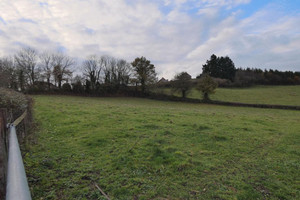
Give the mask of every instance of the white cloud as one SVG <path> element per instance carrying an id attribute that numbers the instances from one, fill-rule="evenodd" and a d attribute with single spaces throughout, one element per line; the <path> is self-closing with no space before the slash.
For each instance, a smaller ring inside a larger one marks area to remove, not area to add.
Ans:
<path id="1" fill-rule="evenodd" d="M 282 70 L 300 70 L 300 58 L 295 55 L 300 53 L 300 29 L 295 27 L 300 27 L 299 15 L 297 16 L 292 16 L 278 15 L 277 10 L 268 9 L 271 7 L 267 7 L 247 18 L 242 20 L 238 20 L 234 17 L 229 17 L 215 25 L 215 27 L 211 29 L 209 38 L 187 54 L 187 59 L 191 60 L 196 60 L 200 58 L 204 62 L 213 53 L 220 56 L 229 55 L 238 67 L 276 68 Z M 277 14 L 276 18 L 273 17 Z"/>
<path id="2" fill-rule="evenodd" d="M 188 14 L 181 12 L 178 10 L 172 10 L 167 16 L 167 20 L 172 23 L 185 24 L 191 22 L 189 17 Z"/>
<path id="3" fill-rule="evenodd" d="M 211 7 L 215 6 L 220 7 L 224 7 L 224 6 L 228 8 L 229 8 L 242 4 L 246 4 L 251 2 L 251 0 L 200 0 L 200 2 L 203 6 L 207 7 Z"/>
<path id="4" fill-rule="evenodd" d="M 219 0 L 215 1 L 209 0 L 187 0 L 165 1 L 157 0 L 153 1 L 139 0 L 130 1 L 126 0 L 39 0 L 0 0 L 0 56 L 11 55 L 25 45 L 31 46 L 42 51 L 46 50 L 54 51 L 65 47 L 67 53 L 78 58 L 83 58 L 91 54 L 108 54 L 131 61 L 138 56 L 145 56 L 153 62 L 161 75 L 171 79 L 176 72 L 187 71 L 195 76 L 201 72 L 202 65 L 214 53 L 220 56 L 228 54 L 238 66 L 260 67 L 265 66 L 299 66 L 300 60 L 296 55 L 300 53 L 299 46 L 299 15 L 291 16 L 285 13 L 278 14 L 276 9 L 265 8 L 245 19 L 239 19 L 239 11 L 232 9 L 225 17 L 221 15 L 224 9 L 228 10 L 239 5 L 249 3 L 249 0 Z M 200 11 L 191 14 L 190 8 Z"/>
<path id="5" fill-rule="evenodd" d="M 217 12 L 219 12 L 219 8 L 213 7 L 206 7 L 208 8 L 203 8 L 199 9 L 198 14 L 203 15 L 207 17 L 211 17 L 210 18 L 216 17 L 219 13 Z"/>

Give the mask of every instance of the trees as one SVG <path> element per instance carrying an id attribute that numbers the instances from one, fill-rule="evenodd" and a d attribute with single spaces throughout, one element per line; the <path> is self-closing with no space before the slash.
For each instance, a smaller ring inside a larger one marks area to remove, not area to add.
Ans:
<path id="1" fill-rule="evenodd" d="M 125 60 L 116 58 L 111 56 L 101 56 L 100 61 L 101 64 L 104 77 L 103 76 L 103 81 L 104 83 L 102 88 L 100 84 L 99 82 L 96 87 L 104 89 L 102 90 L 105 92 L 112 93 L 117 92 L 120 90 L 121 86 L 126 86 L 128 85 L 131 74 L 132 69 L 130 64 Z"/>
<path id="2" fill-rule="evenodd" d="M 207 74 L 213 77 L 219 78 L 228 79 L 232 81 L 234 80 L 236 70 L 233 62 L 228 56 L 224 57 L 217 57 L 217 56 L 213 54 L 210 59 L 211 60 L 207 60 L 206 64 L 203 65 L 202 70 L 202 74 Z"/>
<path id="3" fill-rule="evenodd" d="M 128 86 L 130 77 L 132 69 L 130 64 L 126 60 L 122 59 L 118 59 L 111 56 L 104 56 L 98 57 L 94 55 L 87 58 L 83 63 L 83 74 L 86 79 L 85 84 L 86 88 L 86 92 L 99 92 L 101 91 L 111 93 L 117 92 L 120 88 L 120 86 Z M 102 86 L 101 83 L 105 83 Z"/>
<path id="4" fill-rule="evenodd" d="M 129 80 L 131 73 L 132 70 L 130 65 L 126 60 L 122 59 L 117 59 L 113 57 L 109 56 L 104 56 L 100 58 L 103 60 L 104 66 L 104 74 L 105 76 L 104 81 L 105 83 L 119 86 L 122 85 L 127 85 L 129 82 Z"/>
<path id="5" fill-rule="evenodd" d="M 256 69 L 252 69 L 248 68 L 244 70 L 244 69 L 239 68 L 236 72 L 234 82 L 234 86 L 243 87 L 248 87 L 255 84 L 259 84 L 263 83 L 264 79 L 264 75 L 262 70 Z"/>
<path id="6" fill-rule="evenodd" d="M 3 87 L 11 88 L 16 90 L 18 89 L 17 72 L 14 61 L 11 57 L 7 57 L 3 58 L 0 58 L 0 86 Z"/>
<path id="7" fill-rule="evenodd" d="M 130 63 L 123 59 L 118 59 L 116 64 L 117 80 L 118 84 L 121 85 L 128 85 L 131 74 L 132 69 Z"/>
<path id="8" fill-rule="evenodd" d="M 145 93 L 146 87 L 149 84 L 154 83 L 157 79 L 154 65 L 148 60 L 144 57 L 140 57 L 142 58 L 137 58 L 130 64 L 133 66 L 133 70 L 134 70 L 136 74 L 135 74 L 138 80 L 141 85 L 142 92 Z"/>
<path id="9" fill-rule="evenodd" d="M 24 48 L 18 52 L 14 57 L 21 74 L 23 75 L 21 76 L 25 75 L 28 80 L 30 85 L 33 85 L 38 78 L 39 72 L 39 70 L 37 66 L 38 58 L 38 56 L 37 51 L 31 48 Z"/>
<path id="10" fill-rule="evenodd" d="M 0 59 L 0 87 L 8 87 L 8 68 L 6 64 L 5 59 Z"/>
<path id="11" fill-rule="evenodd" d="M 96 55 L 90 55 L 83 63 L 83 73 L 84 75 L 88 80 L 90 84 L 91 90 L 94 91 L 96 90 L 96 83 L 100 81 L 100 76 L 102 69 L 102 59 L 98 59 Z"/>
<path id="12" fill-rule="evenodd" d="M 50 53 L 46 52 L 45 52 L 39 56 L 40 60 L 40 65 L 41 63 L 44 78 L 46 78 L 48 90 L 50 90 L 50 86 L 51 86 L 50 80 L 52 72 L 52 67 L 53 69 L 52 62 L 52 57 L 53 57 Z"/>
<path id="13" fill-rule="evenodd" d="M 114 86 L 118 85 L 117 68 L 117 59 L 111 56 L 102 56 L 101 59 L 103 63 L 104 67 L 104 83 L 107 85 Z"/>
<path id="14" fill-rule="evenodd" d="M 191 81 L 190 83 L 191 78 L 191 74 L 190 76 L 187 72 L 183 72 L 176 74 L 173 81 L 172 82 L 172 89 L 175 91 L 180 91 L 182 95 L 183 99 L 184 98 L 186 97 L 186 93 L 189 91 L 192 86 Z"/>
<path id="15" fill-rule="evenodd" d="M 55 83 L 59 83 L 58 84 L 59 89 L 61 89 L 62 82 L 63 80 L 67 80 L 67 77 L 72 75 L 72 70 L 71 72 L 70 68 L 75 65 L 75 61 L 71 58 L 69 56 L 58 53 L 52 55 L 52 61 L 51 65 L 53 66 L 53 70 L 52 72 L 54 77 Z"/>
<path id="16" fill-rule="evenodd" d="M 196 87 L 196 89 L 203 93 L 203 100 L 205 101 L 209 101 L 209 94 L 211 94 L 215 93 L 215 89 L 216 89 L 218 85 L 217 84 L 209 75 L 204 75 L 199 81 Z"/>
<path id="17" fill-rule="evenodd" d="M 16 60 L 12 57 L 6 57 L 0 59 L 0 86 L 9 88 L 17 90 L 19 89 L 22 91 L 26 90 L 25 89 L 25 85 L 27 84 L 27 77 L 25 73 L 25 69 L 19 65 L 17 64 Z"/>
<path id="18" fill-rule="evenodd" d="M 84 88 L 83 84 L 84 82 L 84 78 L 78 75 L 77 75 L 71 80 L 72 84 L 72 89 L 74 93 L 84 93 Z"/>

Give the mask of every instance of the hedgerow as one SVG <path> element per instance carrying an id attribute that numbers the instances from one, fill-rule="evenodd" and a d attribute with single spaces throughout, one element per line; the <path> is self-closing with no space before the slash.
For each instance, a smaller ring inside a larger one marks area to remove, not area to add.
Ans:
<path id="1" fill-rule="evenodd" d="M 10 89 L 2 88 L 0 88 L 0 108 L 4 108 L 7 109 L 8 113 L 11 114 L 12 114 L 12 118 L 15 119 L 18 117 L 27 109 L 27 110 L 30 114 L 31 112 L 32 99 L 29 97 L 23 94 Z"/>

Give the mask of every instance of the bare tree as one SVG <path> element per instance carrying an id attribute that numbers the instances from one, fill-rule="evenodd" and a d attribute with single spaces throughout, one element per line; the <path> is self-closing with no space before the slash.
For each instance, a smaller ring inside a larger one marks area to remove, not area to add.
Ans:
<path id="1" fill-rule="evenodd" d="M 45 52 L 38 57 L 40 57 L 40 61 L 42 68 L 43 74 L 47 81 L 48 90 L 50 90 L 50 87 L 51 83 L 50 83 L 52 71 L 53 70 L 52 61 L 53 55 L 49 54 L 51 53 Z"/>
<path id="2" fill-rule="evenodd" d="M 0 86 L 3 87 L 8 87 L 8 84 L 7 73 L 3 58 L 1 58 L 0 61 Z"/>
<path id="3" fill-rule="evenodd" d="M 68 79 L 72 74 L 72 72 L 70 68 L 75 65 L 75 61 L 73 59 L 66 55 L 59 53 L 52 55 L 52 59 L 51 64 L 53 68 L 53 70 L 52 72 L 54 77 L 55 83 L 58 83 L 58 86 L 61 90 L 62 82 L 63 81 L 67 81 Z"/>
<path id="4" fill-rule="evenodd" d="M 108 56 L 104 56 L 102 57 L 101 57 L 104 67 L 104 82 L 107 83 L 115 85 L 126 85 L 129 83 L 129 79 L 131 74 L 131 65 L 123 59 L 117 59 L 113 57 Z"/>
<path id="5" fill-rule="evenodd" d="M 129 64 L 126 60 L 122 59 L 119 59 L 117 62 L 117 70 L 116 68 L 118 80 L 118 84 L 123 85 L 128 85 L 132 70 L 130 63 Z"/>
<path id="6" fill-rule="evenodd" d="M 103 63 L 101 58 L 99 59 L 94 55 L 90 56 L 83 62 L 83 73 L 86 78 L 87 78 L 91 85 L 91 89 L 94 91 L 96 88 L 96 84 L 100 82 L 100 76 L 102 69 Z"/>
<path id="7" fill-rule="evenodd" d="M 39 74 L 39 70 L 37 66 L 38 59 L 38 55 L 36 50 L 28 47 L 29 48 L 24 48 L 15 55 L 14 57 L 20 71 L 28 78 L 30 86 L 31 85 L 33 85 L 37 79 Z"/>
<path id="8" fill-rule="evenodd" d="M 115 58 L 110 56 L 103 56 L 102 55 L 101 60 L 103 64 L 104 76 L 104 83 L 109 84 L 113 84 L 115 82 L 116 64 L 117 62 Z"/>
<path id="9" fill-rule="evenodd" d="M 0 86 L 2 87 L 6 87 L 18 90 L 17 73 L 17 72 L 13 58 L 9 57 L 4 57 L 6 58 L 0 58 Z"/>

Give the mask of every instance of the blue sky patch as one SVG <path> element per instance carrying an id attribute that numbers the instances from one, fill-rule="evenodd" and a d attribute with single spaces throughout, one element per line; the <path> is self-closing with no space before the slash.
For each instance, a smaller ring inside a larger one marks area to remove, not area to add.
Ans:
<path id="1" fill-rule="evenodd" d="M 57 51 L 62 53 L 66 53 L 67 52 L 67 48 L 61 45 L 60 44 L 57 48 Z"/>
<path id="2" fill-rule="evenodd" d="M 95 32 L 95 30 L 91 28 L 87 28 L 87 27 L 83 30 L 87 33 L 90 34 L 94 34 Z"/>
<path id="3" fill-rule="evenodd" d="M 4 23 L 2 24 L 7 24 L 5 20 L 1 17 L 0 18 L 0 22 Z"/>
<path id="4" fill-rule="evenodd" d="M 37 22 L 31 19 L 26 18 L 22 18 L 18 20 L 21 22 L 30 23 L 37 24 Z"/>
<path id="5" fill-rule="evenodd" d="M 47 2 L 39 2 L 39 4 L 41 7 L 45 7 L 49 5 L 48 4 Z"/>

